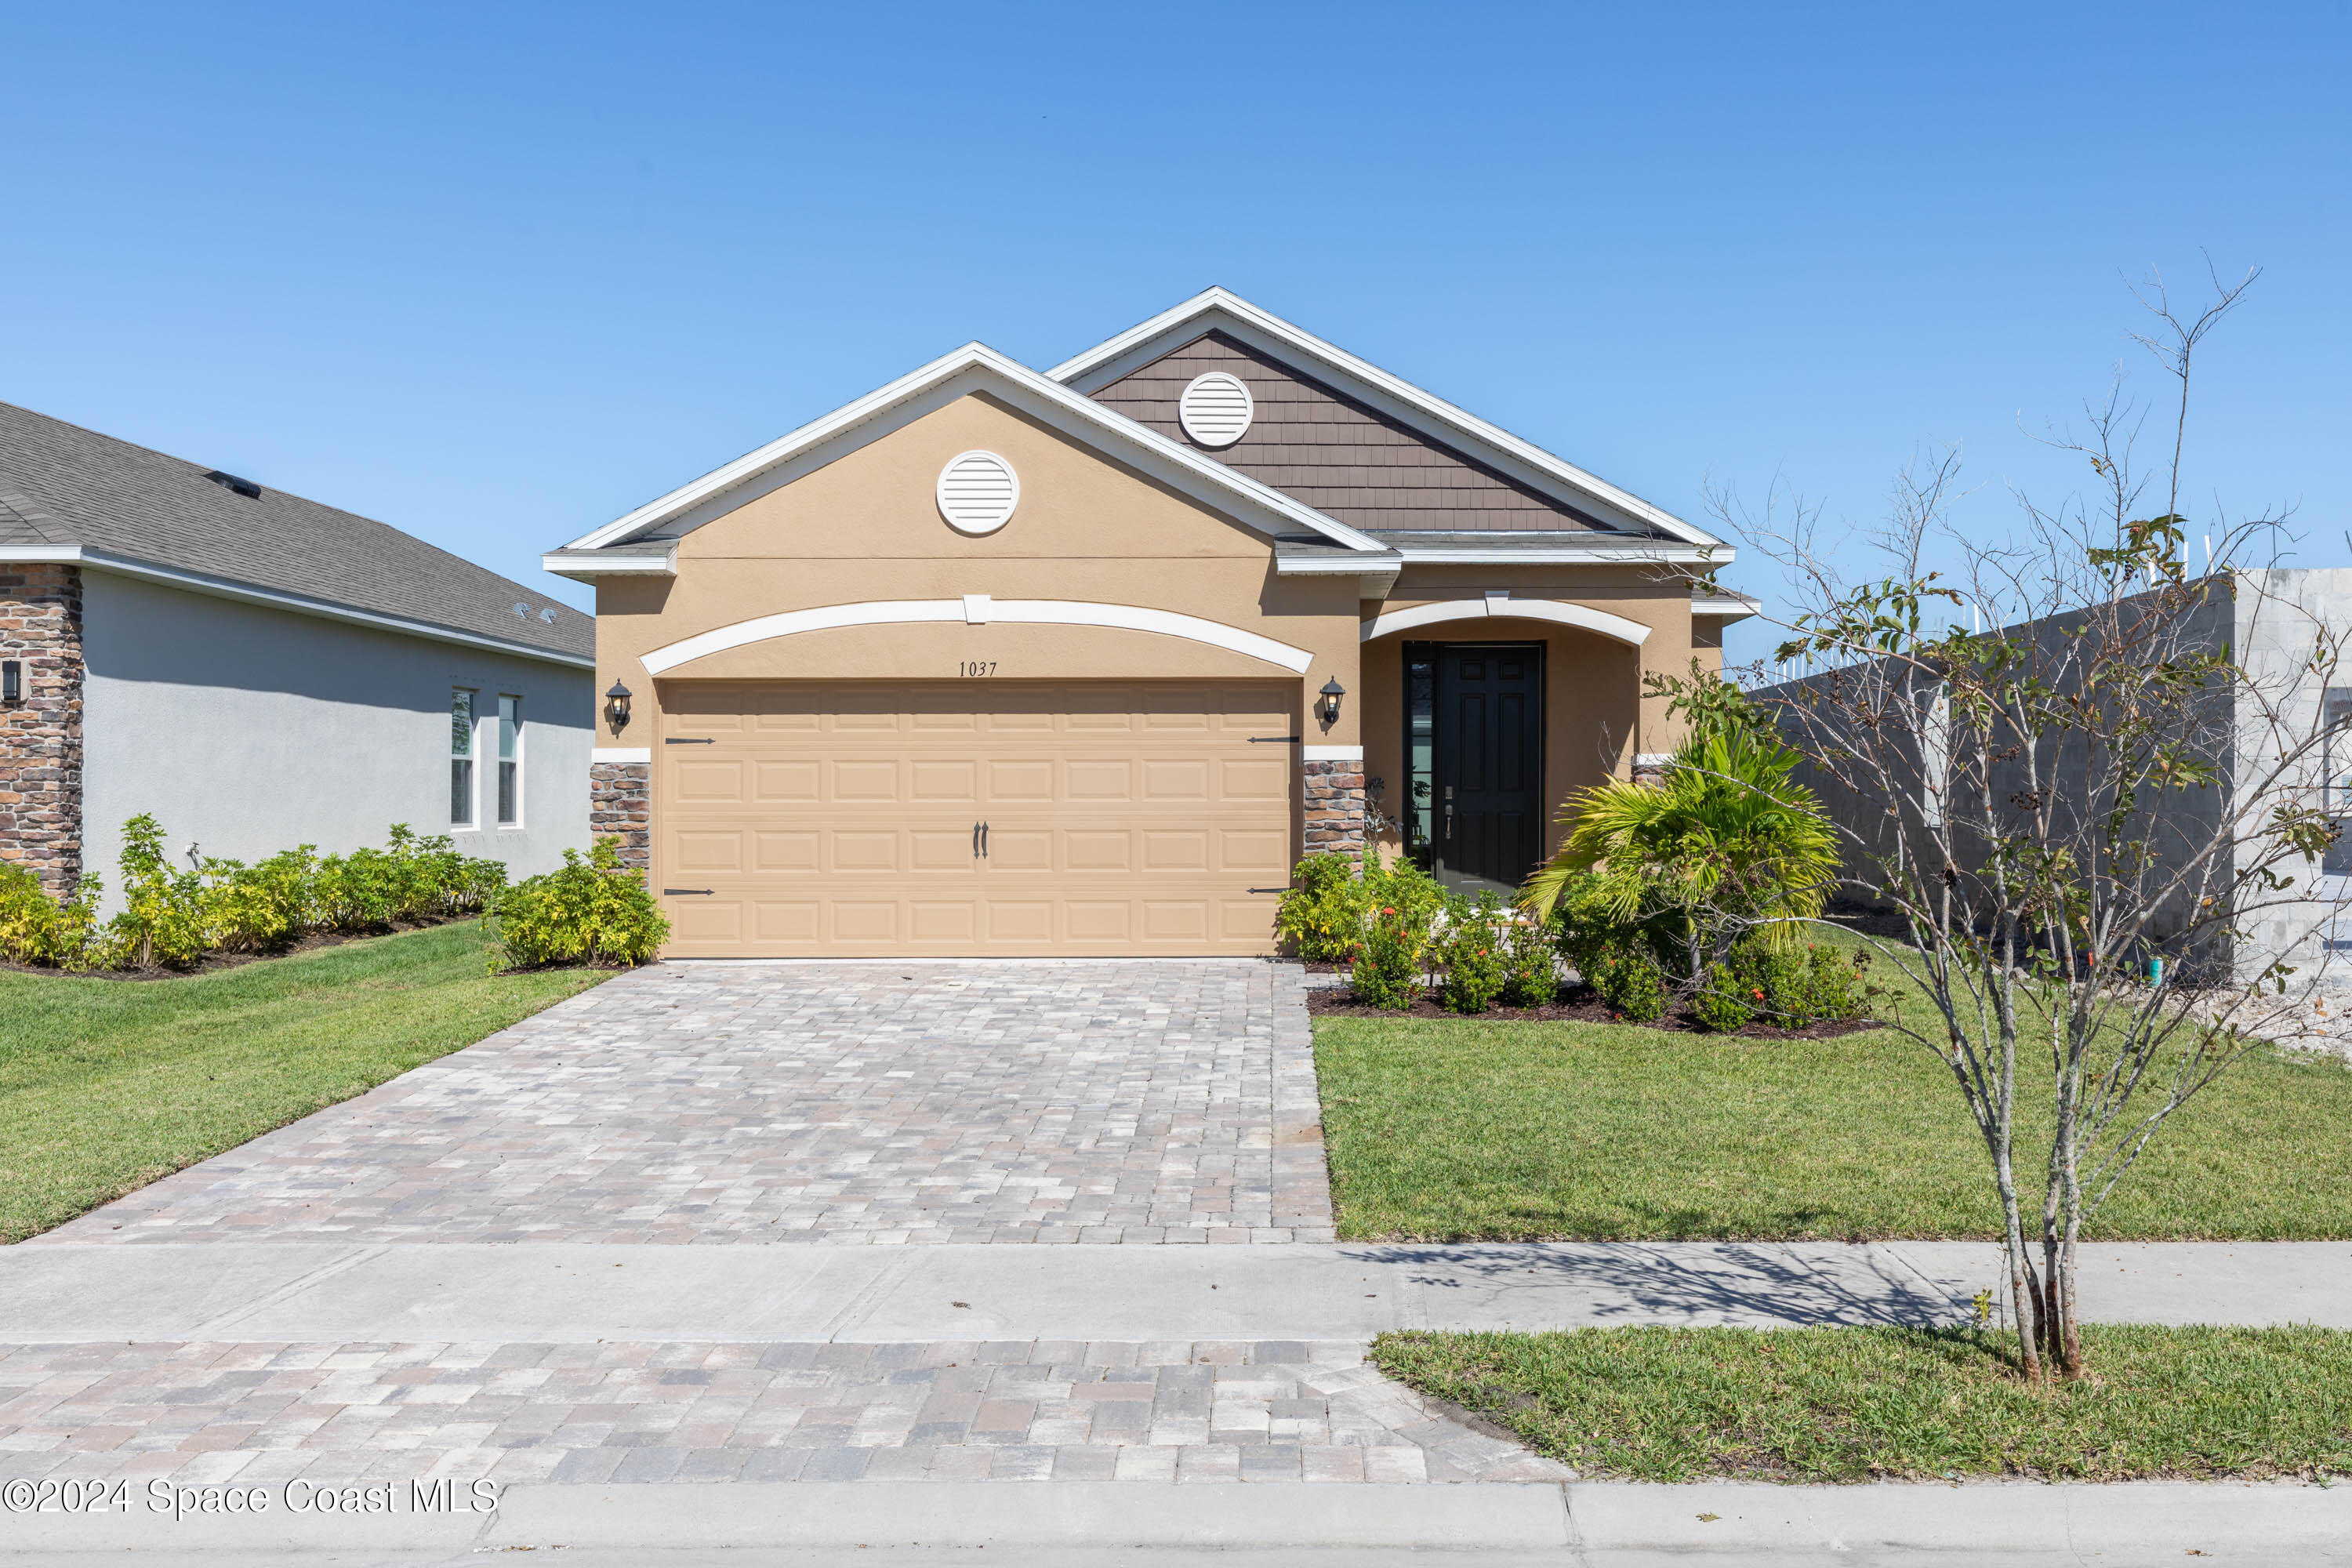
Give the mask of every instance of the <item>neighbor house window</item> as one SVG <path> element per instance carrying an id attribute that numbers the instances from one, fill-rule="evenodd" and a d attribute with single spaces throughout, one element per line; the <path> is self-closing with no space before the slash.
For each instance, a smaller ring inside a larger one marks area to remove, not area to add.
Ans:
<path id="1" fill-rule="evenodd" d="M 500 826 L 510 826 L 520 824 L 520 775 L 522 752 L 520 697 L 502 695 L 499 698 L 497 752 L 497 820 Z"/>
<path id="2" fill-rule="evenodd" d="M 454 826 L 471 826 L 475 821 L 475 692 L 463 689 L 453 689 L 450 702 L 450 821 Z"/>

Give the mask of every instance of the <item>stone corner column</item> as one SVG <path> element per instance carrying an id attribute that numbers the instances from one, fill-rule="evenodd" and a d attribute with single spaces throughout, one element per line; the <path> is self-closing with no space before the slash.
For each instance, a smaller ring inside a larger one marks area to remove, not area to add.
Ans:
<path id="1" fill-rule="evenodd" d="M 1360 854 L 1366 842 L 1366 784 L 1360 748 L 1343 748 L 1353 755 L 1336 757 L 1308 755 L 1303 762 L 1304 851 L 1307 855 L 1331 853 Z M 1314 750 L 1340 751 L 1335 747 Z"/>
<path id="2" fill-rule="evenodd" d="M 591 766 L 590 823 L 592 838 L 614 837 L 619 840 L 618 850 L 622 864 L 646 874 L 650 868 L 652 763 L 648 761 L 595 760 Z"/>
<path id="3" fill-rule="evenodd" d="M 83 874 L 84 696 L 83 598 L 80 567 L 68 563 L 8 562 L 0 554 L 0 659 L 21 666 L 21 694 L 16 702 L 0 702 L 0 859 L 29 867 L 53 896 L 69 897 Z"/>

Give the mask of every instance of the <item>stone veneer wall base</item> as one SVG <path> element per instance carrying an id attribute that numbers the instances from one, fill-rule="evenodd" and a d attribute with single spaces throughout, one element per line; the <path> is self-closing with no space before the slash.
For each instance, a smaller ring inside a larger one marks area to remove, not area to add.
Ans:
<path id="1" fill-rule="evenodd" d="M 1309 855 L 1330 853 L 1360 854 L 1366 840 L 1366 780 L 1360 761 L 1307 760 L 1303 764 L 1305 836 L 1304 851 Z"/>
<path id="2" fill-rule="evenodd" d="M 591 767 L 590 821 L 592 838 L 618 837 L 621 863 L 646 874 L 650 868 L 650 799 L 652 766 L 649 763 L 594 762 Z"/>
<path id="3" fill-rule="evenodd" d="M 62 563 L 9 563 L 0 558 L 0 659 L 23 665 L 23 693 L 18 702 L 0 704 L 0 860 L 30 867 L 54 895 L 69 896 L 83 872 L 83 597 L 79 567 Z"/>

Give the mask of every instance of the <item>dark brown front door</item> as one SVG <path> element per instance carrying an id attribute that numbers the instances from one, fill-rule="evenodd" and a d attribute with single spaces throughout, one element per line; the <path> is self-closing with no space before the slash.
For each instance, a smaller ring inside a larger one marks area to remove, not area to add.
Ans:
<path id="1" fill-rule="evenodd" d="M 1469 893 L 1489 889 L 1508 896 L 1542 857 L 1542 646 L 1538 644 L 1410 644 L 1404 649 L 1407 675 L 1408 839 L 1441 884 Z"/>

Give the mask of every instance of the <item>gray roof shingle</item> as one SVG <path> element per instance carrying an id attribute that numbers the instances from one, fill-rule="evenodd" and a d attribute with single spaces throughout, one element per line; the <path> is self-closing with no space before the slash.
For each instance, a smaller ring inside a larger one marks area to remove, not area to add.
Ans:
<path id="1" fill-rule="evenodd" d="M 0 402 L 0 555 L 9 544 L 69 546 L 583 659 L 593 658 L 593 617 L 383 523 L 266 487 L 252 500 L 206 478 L 211 469 Z"/>

